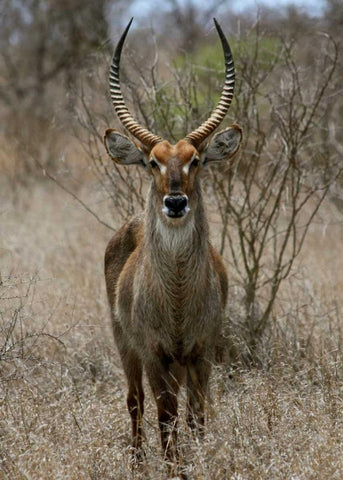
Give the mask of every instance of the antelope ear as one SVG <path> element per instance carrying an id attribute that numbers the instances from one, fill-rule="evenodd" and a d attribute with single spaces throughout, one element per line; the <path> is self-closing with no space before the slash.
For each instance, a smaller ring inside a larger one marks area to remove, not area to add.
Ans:
<path id="1" fill-rule="evenodd" d="M 236 125 L 233 125 L 223 130 L 222 130 L 215 135 L 213 137 L 206 146 L 202 154 L 203 164 L 207 164 L 211 162 L 216 162 L 225 160 L 233 156 L 238 150 L 240 146 L 242 138 L 242 130 L 240 126 Z"/>
<path id="2" fill-rule="evenodd" d="M 109 129 L 105 131 L 104 142 L 107 151 L 111 158 L 117 163 L 126 165 L 135 164 L 142 164 L 146 167 L 146 160 L 143 151 L 139 148 L 126 136 L 113 129 Z"/>

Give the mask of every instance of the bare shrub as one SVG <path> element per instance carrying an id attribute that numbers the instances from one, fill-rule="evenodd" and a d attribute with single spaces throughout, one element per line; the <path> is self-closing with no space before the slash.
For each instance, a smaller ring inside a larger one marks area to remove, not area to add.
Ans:
<path id="1" fill-rule="evenodd" d="M 334 78 L 338 62 L 338 48 L 333 39 L 326 35 L 315 35 L 309 40 L 316 43 L 316 54 L 311 65 L 302 66 L 296 62 L 302 47 L 298 42 L 274 34 L 270 37 L 263 32 L 258 23 L 240 38 L 234 52 L 238 81 L 234 104 L 231 113 L 244 127 L 244 145 L 240 158 L 228 169 L 212 168 L 205 180 L 206 194 L 216 228 L 219 249 L 230 265 L 231 287 L 231 303 L 224 331 L 226 347 L 231 361 L 258 364 L 268 363 L 259 350 L 263 337 L 272 326 L 276 300 L 282 282 L 292 274 L 295 260 L 301 251 L 310 226 L 327 194 L 334 188 L 341 169 L 337 150 L 331 141 L 329 131 L 328 102 L 333 102 L 336 94 Z M 139 67 L 139 59 L 132 55 L 122 75 L 127 97 L 140 122 L 164 137 L 174 140 L 185 135 L 206 116 L 214 101 L 220 79 L 213 63 L 204 60 L 205 67 L 177 59 L 169 71 L 174 82 L 158 80 L 158 56 L 155 48 L 151 69 Z M 83 143 L 87 157 L 99 179 L 108 192 L 113 203 L 115 216 L 125 218 L 143 207 L 146 182 L 137 171 L 108 165 L 100 141 L 102 137 L 102 126 L 94 123 L 94 114 L 84 105 L 79 120 L 86 133 Z M 106 88 L 106 78 L 100 80 L 102 88 Z"/>
<path id="2" fill-rule="evenodd" d="M 17 278 L 11 275 L 6 275 L 1 278 L 0 285 L 0 317 L 1 321 L 0 332 L 0 367 L 1 381 L 5 387 L 8 381 L 16 379 L 17 374 L 19 371 L 18 364 L 35 365 L 41 361 L 41 357 L 37 356 L 39 342 L 48 338 L 59 346 L 64 346 L 63 342 L 56 336 L 45 331 L 44 325 L 39 331 L 31 327 L 29 322 L 30 314 L 30 305 L 33 301 L 38 279 L 37 275 L 33 275 L 25 277 Z"/>
<path id="3" fill-rule="evenodd" d="M 261 39 L 257 28 L 253 36 L 252 55 L 237 59 L 242 69 L 241 83 L 237 96 L 235 115 L 246 119 L 245 142 L 240 161 L 228 173 L 216 171 L 212 173 L 213 193 L 223 226 L 221 234 L 221 250 L 224 254 L 226 249 L 238 283 L 243 290 L 244 322 L 237 325 L 233 319 L 234 342 L 238 342 L 238 351 L 242 351 L 240 337 L 248 351 L 247 359 L 255 363 L 262 360 L 258 355 L 257 346 L 262 335 L 270 324 L 270 319 L 281 283 L 292 273 L 292 267 L 303 246 L 309 228 L 324 199 L 335 183 L 341 170 L 338 154 L 332 148 L 328 139 L 328 120 L 326 114 L 326 104 L 337 63 L 338 54 L 335 42 L 329 38 L 322 39 L 317 37 L 319 51 L 315 63 L 311 69 L 302 69 L 295 61 L 297 44 L 279 39 L 280 47 L 268 64 L 263 65 L 264 54 L 259 52 Z M 273 92 L 267 87 L 273 84 Z"/>

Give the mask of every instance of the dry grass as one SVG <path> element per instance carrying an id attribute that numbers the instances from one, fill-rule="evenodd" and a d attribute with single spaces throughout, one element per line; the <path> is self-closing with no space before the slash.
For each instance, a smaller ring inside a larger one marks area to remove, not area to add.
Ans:
<path id="1" fill-rule="evenodd" d="M 128 452 L 130 421 L 126 410 L 125 381 L 111 335 L 104 284 L 102 262 L 103 253 L 111 232 L 102 227 L 73 200 L 47 180 L 44 184 L 36 184 L 16 192 L 15 201 L 9 185 L 1 186 L 0 279 L 0 382 L 0 479 L 20 480 L 25 479 L 158 479 L 166 476 L 160 454 L 155 407 L 149 394 L 145 420 L 147 439 L 146 445 L 147 459 L 141 470 L 132 469 Z M 342 357 L 342 316 L 343 258 L 341 252 L 343 236 L 342 217 L 328 204 L 320 214 L 328 222 L 336 222 L 324 230 L 319 216 L 311 230 L 294 278 L 282 289 L 272 328 L 261 346 L 265 366 L 259 370 L 232 369 L 228 366 L 216 367 L 213 374 L 207 434 L 202 444 L 192 439 L 183 420 L 179 426 L 183 460 L 192 479 L 298 479 L 343 479 Z M 92 204 L 98 201 L 97 194 L 88 189 L 81 192 Z M 182 390 L 180 400 L 183 414 L 184 394 Z M 233 300 L 231 310 L 236 311 Z"/>

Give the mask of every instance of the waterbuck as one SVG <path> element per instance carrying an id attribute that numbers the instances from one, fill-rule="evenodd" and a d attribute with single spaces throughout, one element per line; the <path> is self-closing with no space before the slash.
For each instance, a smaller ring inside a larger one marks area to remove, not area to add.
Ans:
<path id="1" fill-rule="evenodd" d="M 205 141 L 223 120 L 230 106 L 234 89 L 234 66 L 229 45 L 218 23 L 214 20 L 224 53 L 226 74 L 225 81 L 219 103 L 208 119 L 201 126 L 174 145 L 145 129 L 135 121 L 125 104 L 120 87 L 119 74 L 121 51 L 131 23 L 131 19 L 116 48 L 110 70 L 110 91 L 115 110 L 122 124 L 142 145 L 137 145 L 126 136 L 112 128 L 106 131 L 104 141 L 108 153 L 113 160 L 122 165 L 140 164 L 151 177 L 145 212 L 127 221 L 110 241 L 105 254 L 105 272 L 108 297 L 111 310 L 114 334 L 128 383 L 127 403 L 132 422 L 132 447 L 139 456 L 142 442 L 142 419 L 144 408 L 144 395 L 141 376 L 145 369 L 157 406 L 162 445 L 166 460 L 177 459 L 177 419 L 178 411 L 177 394 L 184 379 L 187 386 L 187 422 L 194 431 L 201 431 L 204 425 L 204 402 L 227 296 L 228 285 L 227 274 L 222 259 L 209 242 L 209 229 L 205 211 L 200 179 L 200 170 L 214 162 L 225 162 L 238 151 L 243 133 L 237 124 L 218 132 L 209 142 Z"/>

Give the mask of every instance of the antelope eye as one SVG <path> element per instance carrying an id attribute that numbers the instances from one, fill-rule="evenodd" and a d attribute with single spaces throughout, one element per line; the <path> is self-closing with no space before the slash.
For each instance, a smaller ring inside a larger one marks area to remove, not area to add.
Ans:
<path id="1" fill-rule="evenodd" d="M 198 158 L 194 158 L 194 159 L 191 164 L 191 166 L 196 167 L 199 165 L 199 160 Z"/>
<path id="2" fill-rule="evenodd" d="M 153 169 L 157 167 L 158 167 L 158 165 L 156 161 L 155 160 L 151 160 L 150 163 L 151 168 L 153 168 Z"/>

